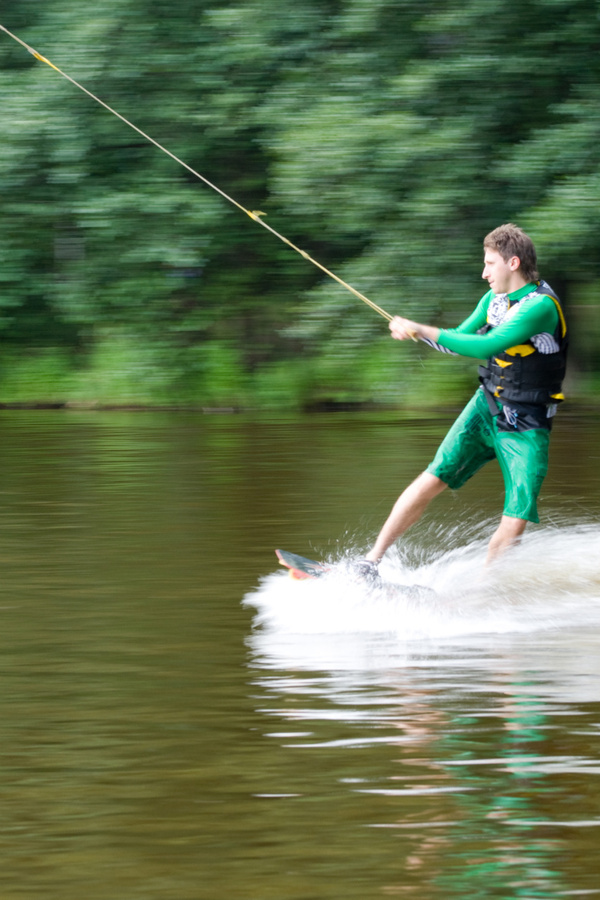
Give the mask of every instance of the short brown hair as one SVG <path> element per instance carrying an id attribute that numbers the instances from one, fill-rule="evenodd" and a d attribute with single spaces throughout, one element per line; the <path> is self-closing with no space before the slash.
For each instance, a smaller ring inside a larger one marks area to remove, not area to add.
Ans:
<path id="1" fill-rule="evenodd" d="M 524 278 L 528 281 L 538 281 L 539 277 L 537 269 L 537 259 L 535 247 L 530 237 L 520 228 L 511 223 L 499 226 L 486 236 L 483 243 L 484 248 L 498 252 L 506 263 L 512 256 L 517 256 L 520 261 L 520 267 Z"/>

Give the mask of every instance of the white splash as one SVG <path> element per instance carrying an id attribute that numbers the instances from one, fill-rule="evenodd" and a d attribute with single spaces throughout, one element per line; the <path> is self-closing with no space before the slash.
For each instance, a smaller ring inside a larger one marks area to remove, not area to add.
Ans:
<path id="1" fill-rule="evenodd" d="M 387 586 L 375 589 L 354 581 L 342 571 L 314 580 L 294 581 L 282 570 L 265 577 L 258 588 L 244 598 L 244 604 L 256 607 L 255 624 L 263 634 L 288 644 L 291 636 L 310 636 L 313 650 L 318 637 L 328 646 L 336 636 L 380 635 L 394 643 L 426 639 L 450 639 L 462 636 L 536 632 L 543 630 L 600 625 L 600 526 L 584 525 L 534 529 L 493 568 L 484 569 L 485 543 L 479 539 L 462 546 L 433 551 L 429 562 L 407 562 L 397 551 L 389 551 L 379 569 Z M 401 586 L 423 586 L 423 591 L 406 592 Z"/>

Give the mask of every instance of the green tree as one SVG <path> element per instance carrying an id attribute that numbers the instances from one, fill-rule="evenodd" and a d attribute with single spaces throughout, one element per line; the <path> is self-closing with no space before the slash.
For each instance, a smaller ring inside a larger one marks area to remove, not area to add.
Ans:
<path id="1" fill-rule="evenodd" d="M 502 221 L 515 220 L 529 229 L 539 247 L 543 274 L 593 315 L 599 281 L 597 74 L 598 21 L 596 0 L 469 0 L 460 6 L 449 0 L 299 0 L 285 9 L 271 0 L 199 0 L 194 5 L 162 0 L 98 0 L 91 15 L 59 0 L 6 0 L 4 24 L 248 209 L 263 209 L 270 224 L 387 310 L 452 324 L 468 312 L 481 292 L 478 255 L 484 233 Z M 383 320 L 84 94 L 0 32 L 0 65 L 3 75 L 0 121 L 5 137 L 0 165 L 3 216 L 0 220 L 0 339 L 6 348 L 4 370 L 34 348 L 59 348 L 77 380 L 64 387 L 78 395 L 119 399 L 115 378 L 98 379 L 98 371 L 125 371 L 131 358 L 126 398 L 195 400 L 199 402 L 304 402 L 321 398 L 400 400 L 426 390 L 438 396 L 466 371 L 459 361 L 449 365 L 422 348 L 393 346 Z"/>

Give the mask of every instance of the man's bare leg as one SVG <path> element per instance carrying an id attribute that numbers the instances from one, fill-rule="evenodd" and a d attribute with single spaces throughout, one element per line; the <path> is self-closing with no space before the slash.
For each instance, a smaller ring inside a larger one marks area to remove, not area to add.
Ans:
<path id="1" fill-rule="evenodd" d="M 490 540 L 488 547 L 488 552 L 486 560 L 486 566 L 493 562 L 511 546 L 519 542 L 519 540 L 527 525 L 527 520 L 512 517 L 503 515 L 498 528 Z"/>
<path id="2" fill-rule="evenodd" d="M 386 551 L 395 541 L 402 534 L 412 525 L 417 522 L 431 501 L 447 487 L 446 483 L 437 477 L 426 471 L 420 474 L 415 481 L 407 487 L 397 500 L 376 541 L 371 551 L 366 555 L 366 559 L 377 562 L 381 559 Z"/>

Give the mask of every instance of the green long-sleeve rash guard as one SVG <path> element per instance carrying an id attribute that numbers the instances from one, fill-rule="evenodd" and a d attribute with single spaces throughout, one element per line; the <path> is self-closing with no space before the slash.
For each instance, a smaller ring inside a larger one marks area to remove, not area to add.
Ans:
<path id="1" fill-rule="evenodd" d="M 490 330 L 486 335 L 475 333 L 486 324 L 489 304 L 495 295 L 490 290 L 481 299 L 472 314 L 455 329 L 441 329 L 438 342 L 442 347 L 464 356 L 485 359 L 510 348 L 524 343 L 536 334 L 545 333 L 553 334 L 558 324 L 558 313 L 554 301 L 546 295 L 539 295 L 521 304 L 512 316 L 508 317 L 506 321 Z M 515 303 L 535 290 L 535 284 L 531 283 L 508 295 L 510 302 Z"/>

